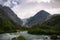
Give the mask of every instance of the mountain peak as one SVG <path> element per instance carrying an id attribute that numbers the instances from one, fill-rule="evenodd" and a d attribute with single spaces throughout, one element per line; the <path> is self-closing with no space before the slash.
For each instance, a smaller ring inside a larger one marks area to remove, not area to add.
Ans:
<path id="1" fill-rule="evenodd" d="M 11 20 L 15 23 L 20 25 L 21 23 L 22 25 L 22 20 L 19 18 L 18 17 L 9 7 L 0 5 L 0 11 L 1 11 L 0 15 L 3 14 L 5 14 L 2 16 L 6 17 L 6 18 Z"/>
<path id="2" fill-rule="evenodd" d="M 48 14 L 49 14 L 47 11 L 43 10 L 42 10 L 37 13 Z"/>
<path id="3" fill-rule="evenodd" d="M 47 12 L 45 10 L 41 10 L 40 12 Z"/>
<path id="4" fill-rule="evenodd" d="M 39 17 L 47 15 L 51 15 L 49 13 L 44 10 L 40 10 L 42 11 L 37 12 L 37 14 L 33 16 L 39 16 Z"/>
<path id="5" fill-rule="evenodd" d="M 35 25 L 35 24 L 44 22 L 50 14 L 47 12 L 43 10 L 42 10 L 38 12 L 36 12 L 38 13 L 29 19 L 28 18 L 28 23 L 27 21 L 26 25 L 31 26 Z"/>

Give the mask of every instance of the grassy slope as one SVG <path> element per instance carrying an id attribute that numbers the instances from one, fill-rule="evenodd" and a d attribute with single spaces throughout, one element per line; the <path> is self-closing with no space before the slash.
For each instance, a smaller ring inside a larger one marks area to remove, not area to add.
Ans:
<path id="1" fill-rule="evenodd" d="M 35 25 L 31 28 L 30 29 L 28 32 L 28 33 L 33 34 L 41 35 L 40 34 L 44 35 L 42 34 L 47 35 L 60 35 L 60 15 L 56 15 L 58 16 L 55 16 L 51 18 L 45 22 L 44 23 Z"/>

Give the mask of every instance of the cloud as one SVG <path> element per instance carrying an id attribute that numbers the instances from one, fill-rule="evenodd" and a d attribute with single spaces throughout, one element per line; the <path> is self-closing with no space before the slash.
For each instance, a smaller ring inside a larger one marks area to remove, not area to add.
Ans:
<path id="1" fill-rule="evenodd" d="M 5 2 L 8 0 L 0 0 L 1 3 L 2 1 Z"/>
<path id="2" fill-rule="evenodd" d="M 56 3 L 60 3 L 60 0 L 51 0 Z"/>
<path id="3" fill-rule="evenodd" d="M 56 8 L 60 7 L 59 3 L 60 5 L 60 0 L 0 0 L 0 4 L 2 4 L 6 6 L 13 7 L 17 5 L 27 5 L 25 6 L 30 5 L 34 5 L 32 6 L 37 5 L 41 5 L 42 6 L 43 5 L 47 7 L 51 7 Z"/>
<path id="4" fill-rule="evenodd" d="M 60 7 L 60 5 L 57 3 L 55 2 L 57 1 L 53 2 L 54 0 L 53 1 L 49 0 L 48 2 L 48 0 L 46 1 L 42 0 L 44 1 L 38 0 L 20 0 L 21 2 L 22 3 L 18 5 L 12 8 L 12 9 L 18 16 L 19 17 L 23 19 L 26 18 L 30 17 L 34 15 L 39 11 L 41 10 L 45 10 L 52 14 L 59 13 Z"/>
<path id="5" fill-rule="evenodd" d="M 52 15 L 55 14 L 60 14 L 60 8 L 52 8 L 50 9 L 45 9 L 45 11 L 46 11 L 52 14 Z"/>
<path id="6" fill-rule="evenodd" d="M 0 2 L 2 4 L 6 6 L 9 6 L 18 16 L 19 17 L 23 19 L 26 18 L 30 17 L 34 15 L 39 11 L 41 10 L 45 10 L 52 14 L 56 13 L 60 13 L 59 9 L 60 11 L 60 0 L 5 0 L 3 1 L 1 2 L 3 3 Z"/>
<path id="7" fill-rule="evenodd" d="M 2 4 L 2 5 L 8 0 L 0 0 L 0 4 Z"/>
<path id="8" fill-rule="evenodd" d="M 45 2 L 50 2 L 52 0 L 27 0 L 25 1 L 29 3 L 30 2 L 38 2 L 36 3 Z"/>
<path id="9" fill-rule="evenodd" d="M 6 6 L 7 6 L 11 8 L 15 6 L 20 4 L 20 0 L 0 0 L 0 4 Z"/>
<path id="10" fill-rule="evenodd" d="M 58 8 L 60 8 L 60 0 L 51 0 L 51 3 L 50 3 L 53 7 Z"/>

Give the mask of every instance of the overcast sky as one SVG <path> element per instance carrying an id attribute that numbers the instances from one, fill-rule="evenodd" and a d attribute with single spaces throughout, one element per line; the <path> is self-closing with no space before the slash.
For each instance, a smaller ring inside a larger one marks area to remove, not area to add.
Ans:
<path id="1" fill-rule="evenodd" d="M 44 10 L 50 13 L 51 14 L 59 14 L 60 12 L 60 0 L 0 0 L 0 4 L 2 4 L 2 5 L 10 7 L 18 16 L 19 17 L 22 19 L 30 17 L 36 14 L 38 11 L 43 10 Z"/>

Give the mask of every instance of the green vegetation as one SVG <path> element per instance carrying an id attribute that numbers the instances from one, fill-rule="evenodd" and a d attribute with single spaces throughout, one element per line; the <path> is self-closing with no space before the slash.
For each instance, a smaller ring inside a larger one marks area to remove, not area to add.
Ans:
<path id="1" fill-rule="evenodd" d="M 14 32 L 18 32 L 28 29 L 26 28 L 21 26 L 21 25 L 14 22 L 13 21 L 13 20 L 9 18 L 8 13 L 7 13 L 2 9 L 0 7 L 0 33 L 9 33 Z"/>
<path id="2" fill-rule="evenodd" d="M 16 38 L 11 39 L 14 40 L 26 40 L 24 37 L 20 36 Z"/>
<path id="3" fill-rule="evenodd" d="M 55 35 L 56 34 L 57 35 L 58 34 L 59 36 L 60 32 L 59 30 L 53 30 L 56 28 L 50 28 L 46 27 L 46 28 L 42 26 L 40 27 L 37 26 L 37 28 L 35 27 L 36 28 L 32 28 L 27 32 L 31 34 L 43 35 Z"/>
<path id="4" fill-rule="evenodd" d="M 14 32 L 18 32 L 23 31 L 28 29 L 25 27 L 20 26 L 22 25 L 17 25 L 13 22 L 9 20 L 8 20 L 5 18 L 0 18 L 0 33 L 9 33 Z"/>
<path id="5" fill-rule="evenodd" d="M 1 29 L 0 27 L 0 33 L 9 32 L 10 32 L 14 31 L 15 27 L 14 29 L 15 26 L 9 21 L 3 18 L 0 18 L 0 25 Z"/>
<path id="6" fill-rule="evenodd" d="M 4 11 L 0 9 L 0 33 L 2 33 L 13 32 L 15 31 L 15 26 L 12 21 L 9 20 L 5 14 L 5 12 Z"/>
<path id="7" fill-rule="evenodd" d="M 33 28 L 29 28 L 31 29 L 27 32 L 31 34 L 42 35 L 60 35 L 60 15 L 56 15 L 58 16 L 54 16 L 43 23 L 42 24 L 38 24 L 31 27 Z"/>

